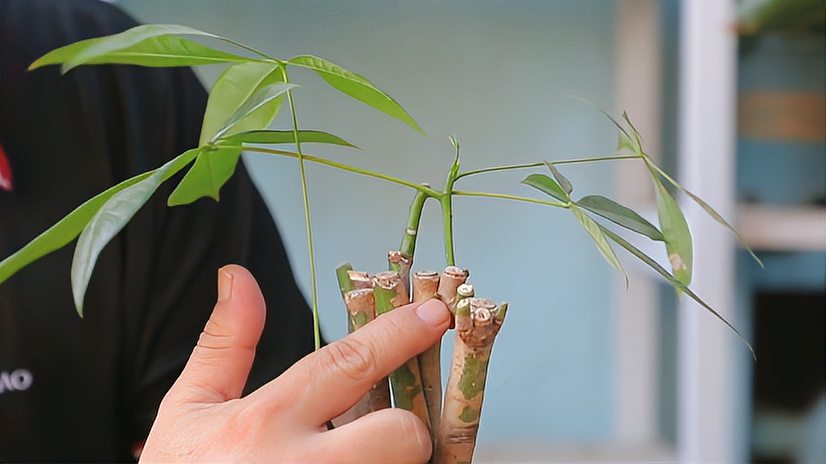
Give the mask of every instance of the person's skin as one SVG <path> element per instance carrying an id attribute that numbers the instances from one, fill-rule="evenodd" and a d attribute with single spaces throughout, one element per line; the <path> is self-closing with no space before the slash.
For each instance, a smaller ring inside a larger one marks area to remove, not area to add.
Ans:
<path id="1" fill-rule="evenodd" d="M 254 277 L 243 267 L 231 265 L 219 270 L 217 304 L 184 370 L 164 398 L 141 455 L 141 462 L 290 462 L 313 463 L 425 463 L 432 452 L 429 434 L 423 423 L 410 412 L 396 408 L 381 410 L 329 431 L 324 424 L 353 406 L 372 385 L 409 359 L 433 345 L 449 327 L 450 313 L 439 300 L 399 308 L 378 318 L 358 331 L 305 357 L 273 381 L 244 397 L 240 396 L 253 360 L 265 317 L 265 303 Z M 275 305 L 269 317 L 279 317 Z"/>

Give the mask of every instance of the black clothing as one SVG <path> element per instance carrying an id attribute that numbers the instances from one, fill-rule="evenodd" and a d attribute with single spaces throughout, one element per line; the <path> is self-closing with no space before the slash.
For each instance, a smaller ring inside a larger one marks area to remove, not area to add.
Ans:
<path id="1" fill-rule="evenodd" d="M 270 311 L 248 385 L 248 392 L 273 378 L 312 349 L 311 314 L 293 279 L 282 243 L 266 207 L 241 164 L 234 177 L 222 190 L 220 204 L 205 198 L 189 206 L 168 208 L 165 200 L 177 182 L 167 182 L 101 254 L 85 299 L 85 319 L 80 319 L 74 310 L 68 278 L 73 248 L 68 246 L 22 270 L 0 286 L 0 461 L 97 461 L 132 460 L 130 448 L 145 439 L 159 402 L 184 365 L 216 301 L 216 270 L 224 264 L 237 263 L 248 267 L 260 283 Z M 136 24 L 113 5 L 93 0 L 0 0 L 0 141 L 10 161 L 15 183 L 13 192 L 0 191 L 0 257 L 9 256 L 91 196 L 124 179 L 154 168 L 197 143 L 207 95 L 189 68 L 153 69 L 128 66 L 91 66 L 78 68 L 61 77 L 57 66 L 26 72 L 26 66 L 48 51 L 76 40 L 117 33 Z"/>

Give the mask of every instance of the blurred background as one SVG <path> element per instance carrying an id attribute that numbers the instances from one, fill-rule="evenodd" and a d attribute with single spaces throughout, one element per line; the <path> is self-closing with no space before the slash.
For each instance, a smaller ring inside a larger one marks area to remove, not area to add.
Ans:
<path id="1" fill-rule="evenodd" d="M 303 128 L 328 130 L 362 147 L 359 153 L 326 149 L 318 155 L 440 187 L 454 154 L 447 138 L 455 133 L 461 143 L 464 168 L 614 153 L 617 132 L 598 111 L 568 96 L 578 95 L 615 114 L 627 109 L 659 163 L 733 222 L 766 265 L 762 270 L 729 233 L 692 204 L 683 203 L 695 238 L 696 277 L 692 287 L 745 333 L 756 349 L 757 362 L 729 330 L 688 299 L 677 299 L 672 289 L 626 255 L 630 287 L 606 265 L 584 232 L 566 213 L 548 208 L 483 199 L 457 198 L 455 208 L 458 265 L 470 268 L 479 294 L 512 303 L 507 322 L 494 349 L 477 452 L 478 462 L 826 462 L 826 400 L 824 396 L 826 249 L 826 80 L 823 1 L 817 0 L 577 0 L 517 1 L 492 0 L 416 1 L 121 0 L 116 3 L 143 22 L 179 23 L 228 36 L 281 57 L 313 53 L 362 74 L 396 98 L 425 129 L 426 137 L 327 88 L 315 75 L 293 73 L 302 86 L 296 98 Z M 323 332 L 330 341 L 344 335 L 346 324 L 333 269 L 346 260 L 365 270 L 382 270 L 386 252 L 399 244 L 411 194 L 408 190 L 319 166 L 307 165 L 320 278 Z M 310 285 L 297 166 L 293 160 L 247 155 L 245 160 L 280 227 L 303 291 L 309 296 Z M 639 166 L 617 163 L 564 169 L 579 195 L 601 192 L 654 217 L 653 190 Z M 425 212 L 416 259 L 417 269 L 442 267 L 440 218 L 434 205 Z M 461 189 L 529 195 L 518 173 L 469 178 Z M 202 67 L 199 75 L 209 87 L 220 70 Z M 663 251 L 649 247 L 645 250 L 662 258 Z"/>

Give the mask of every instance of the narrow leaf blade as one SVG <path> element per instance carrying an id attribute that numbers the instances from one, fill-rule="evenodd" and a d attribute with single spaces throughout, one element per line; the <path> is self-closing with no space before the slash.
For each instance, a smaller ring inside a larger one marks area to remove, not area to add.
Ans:
<path id="1" fill-rule="evenodd" d="M 76 238 L 102 205 L 118 192 L 151 176 L 154 171 L 149 171 L 126 180 L 100 193 L 82 204 L 16 252 L 0 262 L 0 283 L 8 279 L 22 268 L 44 256 L 63 247 Z"/>
<path id="2" fill-rule="evenodd" d="M 623 227 L 648 237 L 657 241 L 663 241 L 665 240 L 662 234 L 655 226 L 632 210 L 610 199 L 600 195 L 590 195 L 583 198 L 576 202 L 579 206 L 603 217 Z"/>
<path id="3" fill-rule="evenodd" d="M 164 181 L 191 161 L 195 152 L 190 150 L 163 165 L 146 177 L 113 194 L 97 211 L 81 232 L 74 254 L 71 271 L 71 280 L 74 302 L 79 315 L 83 317 L 83 301 L 90 278 L 99 254 L 105 246 L 129 221 Z"/>
<path id="4" fill-rule="evenodd" d="M 281 96 L 288 91 L 299 86 L 289 83 L 278 82 L 266 86 L 257 91 L 238 108 L 223 124 L 214 137 L 216 139 L 228 133 L 242 121 L 272 102 L 277 98 Z"/>
<path id="5" fill-rule="evenodd" d="M 166 201 L 169 206 L 177 206 L 189 204 L 205 196 L 208 196 L 219 202 L 221 188 L 233 175 L 241 154 L 241 146 L 232 146 L 209 150 L 202 150 L 193 165 Z"/>
<path id="6" fill-rule="evenodd" d="M 677 188 L 682 191 L 700 206 L 711 217 L 720 224 L 727 228 L 737 239 L 741 245 L 746 249 L 754 260 L 762 267 L 764 267 L 763 263 L 755 253 L 748 245 L 736 229 L 719 213 L 699 196 L 690 191 L 664 172 L 657 166 L 648 161 L 649 167 L 658 173 L 669 182 Z"/>
<path id="7" fill-rule="evenodd" d="M 251 59 L 210 48 L 194 41 L 181 37 L 169 35 L 149 38 L 130 47 L 104 54 L 88 60 L 85 64 L 126 64 L 155 67 L 192 66 L 236 62 L 247 62 Z"/>
<path id="8" fill-rule="evenodd" d="M 29 69 L 35 69 L 45 65 L 62 63 L 62 71 L 66 72 L 80 65 L 88 63 L 107 54 L 132 47 L 148 39 L 170 35 L 192 35 L 223 39 L 222 37 L 185 26 L 164 24 L 137 26 L 120 33 L 108 36 L 89 39 L 53 50 L 34 62 Z"/>
<path id="9" fill-rule="evenodd" d="M 605 260 L 613 267 L 624 275 L 626 280 L 626 285 L 628 282 L 628 278 L 612 247 L 605 237 L 601 230 L 599 225 L 579 208 L 572 204 L 571 211 L 574 216 L 584 228 L 596 245 Z"/>
<path id="10" fill-rule="evenodd" d="M 83 301 L 90 278 L 99 254 L 104 247 L 128 222 L 160 185 L 162 174 L 159 170 L 150 176 L 112 196 L 100 209 L 86 226 L 80 236 L 74 253 L 71 271 L 71 280 L 74 302 L 79 315 L 83 318 Z"/>
<path id="11" fill-rule="evenodd" d="M 684 216 L 677 203 L 659 180 L 655 178 L 654 181 L 656 189 L 656 201 L 659 221 L 663 237 L 664 237 L 669 260 L 676 278 L 685 285 L 691 283 L 693 259 L 693 250 L 691 234 Z"/>
<path id="12" fill-rule="evenodd" d="M 402 106 L 386 93 L 376 87 L 368 80 L 362 76 L 347 70 L 336 64 L 315 56 L 304 55 L 294 57 L 289 60 L 289 64 L 315 70 L 322 79 L 334 88 L 347 95 L 390 116 L 400 120 L 422 134 L 422 129 L 414 119 L 404 110 Z"/>
<path id="13" fill-rule="evenodd" d="M 570 202 L 570 197 L 556 181 L 545 175 L 541 174 L 531 174 L 521 181 L 522 183 L 534 188 L 563 202 Z"/>
<path id="14" fill-rule="evenodd" d="M 739 337 L 744 342 L 751 352 L 754 358 L 755 355 L 753 348 L 743 335 L 729 322 L 721 315 L 691 290 L 681 281 L 659 265 L 656 261 L 610 230 L 602 226 L 599 226 L 603 234 L 622 247 L 653 269 L 663 277 L 678 290 L 687 295 L 721 321 Z"/>
<path id="15" fill-rule="evenodd" d="M 253 130 L 234 134 L 234 135 L 221 139 L 221 141 L 228 141 L 232 143 L 267 144 L 295 144 L 295 139 L 294 132 L 290 130 L 286 131 L 276 130 Z M 323 131 L 309 130 L 299 130 L 299 140 L 302 144 L 307 143 L 318 143 L 342 146 L 352 148 L 358 148 L 357 146 L 335 135 Z"/>
<path id="16" fill-rule="evenodd" d="M 566 194 L 570 195 L 572 193 L 573 189 L 572 183 L 552 164 L 546 162 L 546 164 L 549 168 L 553 176 L 557 182 Z"/>
<path id="17" fill-rule="evenodd" d="M 21 269 L 44 256 L 65 246 L 77 237 L 99 209 L 117 193 L 151 176 L 155 170 L 143 173 L 121 182 L 86 201 L 12 255 L 0 262 L 0 283 L 5 281 Z M 174 159 L 165 179 L 181 169 L 195 158 L 198 150 L 190 150 Z"/>
<path id="18" fill-rule="evenodd" d="M 226 121 L 253 95 L 263 87 L 281 80 L 277 64 L 271 63 L 242 63 L 228 67 L 219 77 L 210 92 L 202 126 L 199 144 L 204 145 L 210 141 L 221 129 Z M 276 106 L 275 111 L 257 114 L 255 118 L 251 118 L 236 125 L 235 132 L 239 132 L 266 128 L 274 117 L 277 110 Z M 229 131 L 224 135 L 231 135 L 234 131 Z"/>

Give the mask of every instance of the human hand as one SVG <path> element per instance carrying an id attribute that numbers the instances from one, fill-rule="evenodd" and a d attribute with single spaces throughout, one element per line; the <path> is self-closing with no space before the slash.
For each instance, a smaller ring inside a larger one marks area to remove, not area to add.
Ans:
<path id="1" fill-rule="evenodd" d="M 218 270 L 218 302 L 184 370 L 164 398 L 141 455 L 141 462 L 203 461 L 226 462 L 378 463 L 426 462 L 432 450 L 427 428 L 413 413 L 400 409 L 386 409 L 372 413 L 332 430 L 327 431 L 323 424 L 352 407 L 374 384 L 406 361 L 434 344 L 447 329 L 450 319 L 448 309 L 438 300 L 399 308 L 378 318 L 353 334 L 305 357 L 277 378 L 245 397 L 240 397 L 252 364 L 265 319 L 265 303 L 254 277 L 243 267 L 231 265 Z M 277 318 L 277 307 L 270 315 Z"/>

